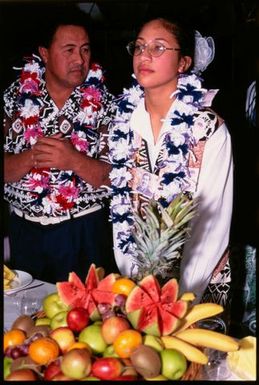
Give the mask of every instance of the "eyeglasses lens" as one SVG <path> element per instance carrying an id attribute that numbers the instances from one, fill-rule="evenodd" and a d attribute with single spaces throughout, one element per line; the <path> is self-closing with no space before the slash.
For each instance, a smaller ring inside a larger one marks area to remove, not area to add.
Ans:
<path id="1" fill-rule="evenodd" d="M 152 42 L 148 44 L 142 44 L 134 42 L 130 42 L 126 47 L 128 52 L 131 56 L 137 56 L 144 52 L 145 49 L 147 48 L 148 53 L 152 56 L 155 57 L 157 57 L 161 55 L 165 50 L 166 49 L 163 44 L 155 42 Z"/>

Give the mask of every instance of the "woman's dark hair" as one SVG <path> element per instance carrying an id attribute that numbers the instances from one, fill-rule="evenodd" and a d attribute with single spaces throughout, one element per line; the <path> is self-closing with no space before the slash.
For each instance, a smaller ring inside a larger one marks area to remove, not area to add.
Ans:
<path id="1" fill-rule="evenodd" d="M 192 59 L 192 63 L 194 62 L 195 42 L 195 34 L 194 30 L 190 26 L 190 25 L 181 21 L 168 18 L 169 17 L 160 16 L 158 17 L 153 17 L 148 19 L 144 22 L 139 30 L 140 31 L 144 26 L 150 22 L 155 20 L 160 21 L 163 27 L 175 37 L 181 49 L 181 56 L 190 56 Z M 191 70 L 192 66 L 188 69 Z"/>
<path id="2" fill-rule="evenodd" d="M 76 8 L 60 7 L 62 9 L 58 8 L 57 10 L 51 9 L 51 14 L 47 18 L 42 26 L 41 31 L 38 38 L 38 46 L 42 46 L 46 48 L 49 48 L 53 40 L 53 38 L 57 30 L 60 26 L 64 26 L 71 25 L 82 27 L 90 37 L 91 35 L 91 21 L 87 14 L 80 10 Z"/>

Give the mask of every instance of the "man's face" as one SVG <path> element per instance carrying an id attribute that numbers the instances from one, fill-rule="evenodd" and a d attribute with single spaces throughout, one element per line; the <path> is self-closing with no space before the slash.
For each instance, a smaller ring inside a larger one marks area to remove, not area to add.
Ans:
<path id="1" fill-rule="evenodd" d="M 149 185 L 149 181 L 150 179 L 148 174 L 144 174 L 142 177 L 141 185 L 143 189 L 147 189 L 148 185 Z"/>
<path id="2" fill-rule="evenodd" d="M 49 48 L 40 47 L 39 51 L 46 66 L 46 77 L 47 85 L 61 88 L 73 90 L 74 88 L 82 83 L 86 77 L 89 69 L 90 55 L 90 46 L 89 37 L 85 30 L 81 26 L 67 25 L 65 26 L 59 26 L 55 34 L 52 42 Z"/>

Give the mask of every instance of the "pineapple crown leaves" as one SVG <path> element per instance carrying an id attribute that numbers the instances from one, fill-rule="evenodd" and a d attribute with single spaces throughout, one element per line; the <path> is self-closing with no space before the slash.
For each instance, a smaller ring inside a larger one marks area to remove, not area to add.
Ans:
<path id="1" fill-rule="evenodd" d="M 179 194 L 170 204 L 166 209 L 158 202 L 151 200 L 145 207 L 145 211 L 144 216 L 134 211 L 134 216 L 135 224 L 132 235 L 136 244 L 136 255 L 134 258 L 135 265 L 138 265 L 138 278 L 144 276 L 148 273 L 165 277 L 169 274 L 172 274 L 172 269 L 177 269 L 176 265 L 181 257 L 180 251 L 182 246 L 185 242 L 189 230 L 188 223 L 194 217 L 196 210 L 196 201 L 189 199 L 185 194 Z"/>

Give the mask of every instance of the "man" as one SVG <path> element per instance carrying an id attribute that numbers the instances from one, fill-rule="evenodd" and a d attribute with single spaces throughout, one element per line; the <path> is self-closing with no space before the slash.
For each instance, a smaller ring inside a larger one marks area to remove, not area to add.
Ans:
<path id="1" fill-rule="evenodd" d="M 153 194 L 151 190 L 149 185 L 151 180 L 151 174 L 147 173 L 143 173 L 140 184 L 138 185 L 137 190 L 137 191 L 142 193 L 143 195 L 148 197 L 151 198 Z"/>
<path id="2" fill-rule="evenodd" d="M 75 12 L 63 15 L 53 23 L 47 21 L 49 30 L 45 34 L 45 39 L 38 48 L 41 59 L 34 55 L 25 65 L 19 77 L 5 92 L 5 117 L 4 121 L 5 139 L 4 171 L 5 177 L 4 195 L 11 207 L 10 229 L 11 267 L 29 272 L 36 278 L 52 282 L 67 280 L 70 271 L 75 271 L 84 279 L 90 264 L 94 263 L 107 269 L 111 269 L 112 247 L 108 217 L 108 210 L 104 207 L 109 195 L 106 187 L 109 183 L 108 176 L 110 169 L 106 155 L 107 126 L 109 122 L 109 115 L 113 110 L 112 95 L 108 93 L 103 83 L 103 77 L 100 65 L 91 63 L 91 51 L 89 35 L 85 26 L 85 18 Z"/>

